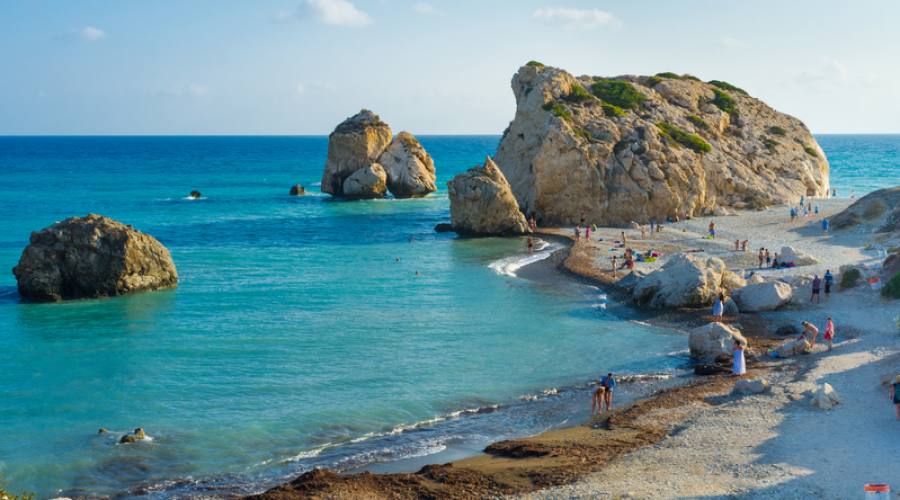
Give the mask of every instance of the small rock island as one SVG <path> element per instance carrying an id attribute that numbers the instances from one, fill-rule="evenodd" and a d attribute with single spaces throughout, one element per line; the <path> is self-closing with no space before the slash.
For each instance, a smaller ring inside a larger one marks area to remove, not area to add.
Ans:
<path id="1" fill-rule="evenodd" d="M 20 295 L 25 299 L 38 302 L 52 302 L 71 299 L 105 297 L 177 286 L 178 275 L 169 251 L 155 238 L 105 216 L 90 214 L 84 217 L 73 217 L 54 224 L 40 231 L 31 234 L 30 243 L 23 252 L 17 266 L 13 269 Z"/>

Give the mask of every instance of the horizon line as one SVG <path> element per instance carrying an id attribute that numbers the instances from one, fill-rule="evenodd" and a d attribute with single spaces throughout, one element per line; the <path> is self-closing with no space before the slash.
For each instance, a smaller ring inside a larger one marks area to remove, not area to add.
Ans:
<path id="1" fill-rule="evenodd" d="M 112 133 L 70 133 L 48 134 L 32 133 L 10 134 L 0 133 L 0 138 L 35 138 L 44 137 L 48 138 L 79 137 L 209 137 L 328 137 L 331 132 L 325 133 L 293 134 L 287 133 L 124 133 L 120 134 Z M 459 137 L 501 137 L 503 133 L 423 133 L 419 134 L 412 134 L 418 137 L 438 137 L 442 136 Z M 900 135 L 900 132 L 809 132 L 814 135 Z"/>

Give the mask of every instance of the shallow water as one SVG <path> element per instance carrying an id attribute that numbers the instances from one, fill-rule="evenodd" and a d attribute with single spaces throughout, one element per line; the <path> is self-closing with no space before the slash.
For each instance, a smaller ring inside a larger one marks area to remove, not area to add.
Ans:
<path id="1" fill-rule="evenodd" d="M 433 225 L 447 220 L 446 180 L 492 153 L 498 137 L 422 137 L 438 166 L 440 192 L 424 199 L 336 202 L 316 193 L 328 141 L 322 137 L 42 138 L 0 138 L 0 269 L 13 268 L 30 232 L 73 214 L 103 213 L 154 235 L 173 252 L 181 280 L 178 289 L 111 299 L 48 304 L 20 304 L 11 272 L 0 272 L 0 476 L 13 489 L 49 494 L 107 494 L 128 490 L 168 496 L 229 484 L 233 491 L 251 491 L 319 464 L 352 468 L 566 424 L 588 387 L 555 393 L 544 389 L 577 386 L 608 370 L 624 373 L 673 373 L 682 363 L 683 336 L 629 321 L 606 309 L 605 297 L 596 288 L 558 281 L 517 278 L 528 257 L 522 239 L 461 239 L 433 232 Z M 115 445 L 115 436 L 97 436 L 99 426 L 119 432 L 143 426 L 154 441 L 130 446 Z M 300 199 L 287 196 L 288 188 L 300 181 L 314 193 Z M 184 198 L 192 188 L 204 192 L 201 201 Z M 833 161 L 835 178 L 850 171 Z M 847 185 L 864 186 L 846 174 Z M 634 395 L 647 389 L 634 383 Z"/>

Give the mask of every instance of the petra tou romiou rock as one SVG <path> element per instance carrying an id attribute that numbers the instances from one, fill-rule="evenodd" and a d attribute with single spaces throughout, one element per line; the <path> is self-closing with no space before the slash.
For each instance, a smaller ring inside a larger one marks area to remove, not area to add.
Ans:
<path id="1" fill-rule="evenodd" d="M 700 307 L 709 305 L 721 293 L 737 289 L 744 286 L 745 282 L 740 276 L 729 270 L 721 259 L 714 257 L 701 257 L 690 254 L 676 254 L 660 268 L 638 279 L 632 291 L 632 297 L 635 302 L 657 308 Z"/>
<path id="2" fill-rule="evenodd" d="M 453 230 L 460 234 L 469 235 L 515 235 L 530 232 L 526 219 L 520 210 L 504 175 L 489 156 L 482 167 L 475 167 L 454 177 L 448 184 L 448 193 L 450 201 L 451 223 Z"/>
<path id="3" fill-rule="evenodd" d="M 25 299 L 44 302 L 70 299 L 112 296 L 177 286 L 177 272 L 169 252 L 158 240 L 131 227 L 104 216 L 90 214 L 84 217 L 73 217 L 54 224 L 40 231 L 31 233 L 30 241 L 13 272 L 17 280 L 19 293 Z"/>
<path id="4" fill-rule="evenodd" d="M 323 192 L 339 197 L 355 199 L 384 197 L 388 190 L 397 198 L 422 197 L 436 190 L 434 161 L 412 134 L 401 132 L 394 138 L 390 127 L 371 111 L 363 110 L 338 125 L 329 137 L 328 156 L 321 184 Z M 349 194 L 345 191 L 349 178 L 363 169 L 370 170 L 364 176 L 374 182 L 373 172 L 380 178 L 379 169 L 385 174 L 386 189 L 382 190 L 377 186 L 367 187 L 359 184 L 357 179 L 349 185 L 359 190 Z M 379 168 L 372 168 L 375 163 Z"/>
<path id="5" fill-rule="evenodd" d="M 829 165 L 819 145 L 801 120 L 779 112 L 733 85 L 720 81 L 703 82 L 690 75 L 662 73 L 655 76 L 581 77 L 533 61 L 520 68 L 511 81 L 517 104 L 515 117 L 503 135 L 495 159 L 507 178 L 524 214 L 534 214 L 546 225 L 574 224 L 583 218 L 598 224 L 624 226 L 633 221 L 642 223 L 714 213 L 717 209 L 759 209 L 770 205 L 797 201 L 801 195 L 825 196 L 829 188 Z"/>
<path id="6" fill-rule="evenodd" d="M 386 180 L 387 176 L 383 167 L 376 163 L 374 163 L 358 170 L 345 179 L 342 189 L 343 194 L 342 196 L 348 199 L 367 199 L 380 198 L 384 197 L 387 190 Z"/>

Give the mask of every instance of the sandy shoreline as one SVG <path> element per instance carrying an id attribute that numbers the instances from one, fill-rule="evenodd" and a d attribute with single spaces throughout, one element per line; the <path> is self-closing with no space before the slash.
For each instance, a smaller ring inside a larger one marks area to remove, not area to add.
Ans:
<path id="1" fill-rule="evenodd" d="M 630 245 L 639 250 L 653 249 L 666 255 L 689 249 L 722 258 L 730 268 L 745 274 L 757 265 L 755 249 L 764 246 L 778 252 L 786 244 L 817 258 L 818 264 L 779 270 L 756 270 L 768 279 L 777 278 L 796 286 L 795 298 L 785 311 L 741 315 L 736 321 L 757 350 L 780 342 L 772 334 L 779 325 L 807 320 L 822 324 L 827 313 L 837 322 L 838 342 L 834 351 L 826 354 L 820 344 L 812 355 L 776 361 L 764 359 L 750 366 L 749 378 L 766 378 L 772 385 L 767 393 L 743 397 L 730 395 L 734 380 L 725 376 L 701 377 L 685 386 L 665 390 L 586 425 L 551 431 L 534 437 L 493 443 L 482 454 L 448 464 L 427 466 L 416 473 L 338 475 L 316 470 L 264 494 L 263 498 L 336 497 L 412 498 L 421 496 L 452 498 L 521 495 L 544 498 L 579 498 L 623 496 L 662 498 L 694 496 L 805 497 L 810 495 L 839 498 L 859 495 L 865 482 L 893 482 L 900 491 L 900 425 L 896 425 L 882 380 L 892 373 L 900 373 L 900 348 L 893 318 L 900 313 L 900 305 L 885 302 L 867 286 L 832 294 L 829 303 L 809 304 L 803 293 L 812 273 L 837 272 L 841 265 L 871 266 L 880 261 L 878 249 L 856 234 L 823 234 L 818 227 L 819 219 L 813 217 L 790 223 L 785 207 L 716 218 L 720 239 L 713 241 L 702 238 L 710 218 L 699 218 L 665 226 L 664 230 L 640 240 L 640 231 L 626 230 Z M 574 275 L 601 284 L 609 294 L 620 294 L 607 268 L 612 240 L 618 239 L 621 229 L 599 229 L 590 242 L 576 241 L 561 266 Z M 705 323 L 706 311 L 644 312 L 652 323 L 682 330 Z M 823 381 L 832 384 L 845 401 L 828 413 L 810 408 L 807 393 Z M 822 216 L 830 216 L 851 204 L 849 199 L 817 200 Z M 572 233 L 570 229 L 543 229 L 548 236 L 567 239 Z M 734 252 L 734 239 L 750 239 L 748 252 Z M 643 272 L 662 264 L 637 264 Z"/>

